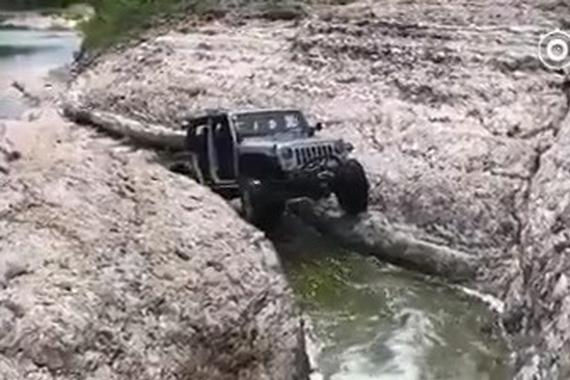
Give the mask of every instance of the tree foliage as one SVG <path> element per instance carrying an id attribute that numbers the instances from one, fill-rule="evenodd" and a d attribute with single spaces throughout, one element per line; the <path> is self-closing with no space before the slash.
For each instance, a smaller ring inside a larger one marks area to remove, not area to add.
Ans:
<path id="1" fill-rule="evenodd" d="M 133 34 L 137 34 L 151 26 L 158 20 L 184 18 L 190 15 L 200 16 L 209 15 L 222 15 L 228 12 L 252 12 L 271 18 L 295 18 L 303 15 L 303 9 L 300 5 L 301 2 L 310 2 L 306 0 L 173 0 L 90 0 L 91 5 L 96 9 L 96 16 L 82 26 L 86 37 L 84 45 L 88 48 L 95 48 L 104 47 Z"/>
<path id="2" fill-rule="evenodd" d="M 24 9 L 66 7 L 79 3 L 88 4 L 95 9 L 95 16 L 88 21 L 83 23 L 81 27 L 85 35 L 84 46 L 88 49 L 103 48 L 113 44 L 120 40 L 137 34 L 153 25 L 158 20 L 172 20 L 178 18 L 184 18 L 190 15 L 218 15 L 230 12 L 252 12 L 271 19 L 296 18 L 304 15 L 304 9 L 300 4 L 316 1 L 323 2 L 323 0 L 0 0 L 0 9 Z"/>

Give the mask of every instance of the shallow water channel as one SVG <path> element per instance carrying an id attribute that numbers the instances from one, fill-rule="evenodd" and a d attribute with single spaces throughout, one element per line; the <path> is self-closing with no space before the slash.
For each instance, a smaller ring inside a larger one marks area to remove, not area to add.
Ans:
<path id="1" fill-rule="evenodd" d="M 74 53 L 80 45 L 80 39 L 76 33 L 64 31 L 50 31 L 15 29 L 3 29 L 0 25 L 0 119 L 11 119 L 18 118 L 23 114 L 27 107 L 25 103 L 14 88 L 10 87 L 13 81 L 25 81 L 33 77 L 41 77 L 47 74 L 50 70 L 55 69 L 71 61 Z"/>
<path id="2" fill-rule="evenodd" d="M 492 317 L 485 306 L 448 287 L 399 269 L 381 263 L 374 259 L 343 250 L 295 222 L 291 222 L 271 236 L 282 257 L 286 272 L 294 288 L 304 312 L 311 317 L 315 336 L 322 346 L 317 359 L 320 372 L 326 380 L 438 379 L 477 380 L 508 378 L 507 351 L 504 342 L 488 333 Z M 69 62 L 80 41 L 75 33 L 25 30 L 0 30 L 0 119 L 19 117 L 27 107 L 11 87 L 11 82 L 32 75 L 44 75 L 49 70 Z"/>
<path id="3" fill-rule="evenodd" d="M 382 380 L 386 379 L 417 380 L 445 379 L 468 380 L 509 379 L 508 352 L 503 341 L 490 333 L 492 317 L 486 306 L 459 291 L 424 277 L 384 264 L 372 257 L 367 257 L 341 249 L 314 232 L 294 223 L 287 223 L 287 227 L 280 230 L 272 238 L 283 260 L 284 265 L 304 312 L 311 317 L 315 335 L 321 346 L 317 361 L 324 380 Z"/>

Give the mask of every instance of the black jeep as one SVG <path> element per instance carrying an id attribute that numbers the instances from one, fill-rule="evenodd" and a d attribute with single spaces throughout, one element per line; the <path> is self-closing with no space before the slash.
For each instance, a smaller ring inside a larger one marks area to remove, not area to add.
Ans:
<path id="1" fill-rule="evenodd" d="M 279 218 L 284 210 L 286 200 L 308 196 L 316 200 L 334 193 L 343 209 L 350 214 L 356 214 L 367 210 L 369 184 L 361 164 L 348 156 L 353 149 L 352 145 L 341 140 L 319 138 L 314 135 L 323 128 L 320 123 L 313 127 L 309 126 L 302 112 L 295 110 L 264 110 L 260 111 L 232 112 L 221 111 L 209 112 L 205 115 L 186 119 L 184 125 L 187 130 L 187 143 L 190 174 L 201 183 L 228 197 L 241 197 L 243 213 L 247 220 L 261 227 L 269 226 Z"/>

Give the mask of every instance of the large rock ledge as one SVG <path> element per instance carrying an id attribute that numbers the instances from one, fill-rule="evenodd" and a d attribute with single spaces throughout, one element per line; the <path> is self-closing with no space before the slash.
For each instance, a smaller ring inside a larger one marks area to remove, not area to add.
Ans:
<path id="1" fill-rule="evenodd" d="M 224 201 L 206 189 L 149 161 L 151 153 L 130 148 L 92 131 L 64 123 L 53 111 L 44 111 L 41 119 L 33 123 L 11 123 L 2 129 L 0 157 L 6 169 L 0 175 L 0 379 L 98 379 L 102 380 L 125 379 L 250 380 L 267 379 L 304 380 L 308 378 L 303 332 L 275 251 L 263 235 L 242 221 Z M 4 160 L 7 152 L 19 151 L 23 156 Z"/>

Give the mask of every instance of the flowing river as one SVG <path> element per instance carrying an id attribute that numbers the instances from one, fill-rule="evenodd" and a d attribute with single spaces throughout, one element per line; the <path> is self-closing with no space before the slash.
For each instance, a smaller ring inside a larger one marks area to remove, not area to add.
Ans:
<path id="1" fill-rule="evenodd" d="M 321 346 L 317 358 L 319 369 L 324 380 L 381 380 L 385 379 L 418 380 L 443 379 L 469 380 L 508 379 L 508 352 L 504 343 L 490 332 L 491 315 L 485 306 L 458 291 L 420 276 L 384 264 L 374 259 L 340 249 L 317 234 L 293 221 L 271 236 L 282 257 L 285 268 L 302 308 L 312 321 L 313 332 Z M 46 31 L 0 29 L 0 119 L 21 117 L 27 106 L 11 87 L 12 81 L 46 74 L 50 70 L 69 62 L 79 45 L 79 39 L 74 33 Z"/>
<path id="2" fill-rule="evenodd" d="M 367 257 L 341 249 L 309 229 L 292 221 L 272 237 L 303 310 L 311 318 L 316 338 L 321 344 L 317 361 L 324 380 L 429 380 L 496 380 L 509 378 L 508 353 L 505 343 L 490 332 L 492 317 L 486 306 L 459 291 L 424 277 L 383 263 L 372 257 Z"/>
<path id="3" fill-rule="evenodd" d="M 13 81 L 28 81 L 35 78 L 39 80 L 51 70 L 55 69 L 71 61 L 73 57 L 73 53 L 79 49 L 80 39 L 76 33 L 65 31 L 51 31 L 16 29 L 12 28 L 4 29 L 0 28 L 0 119 L 20 118 L 27 108 L 26 104 L 12 86 Z"/>

